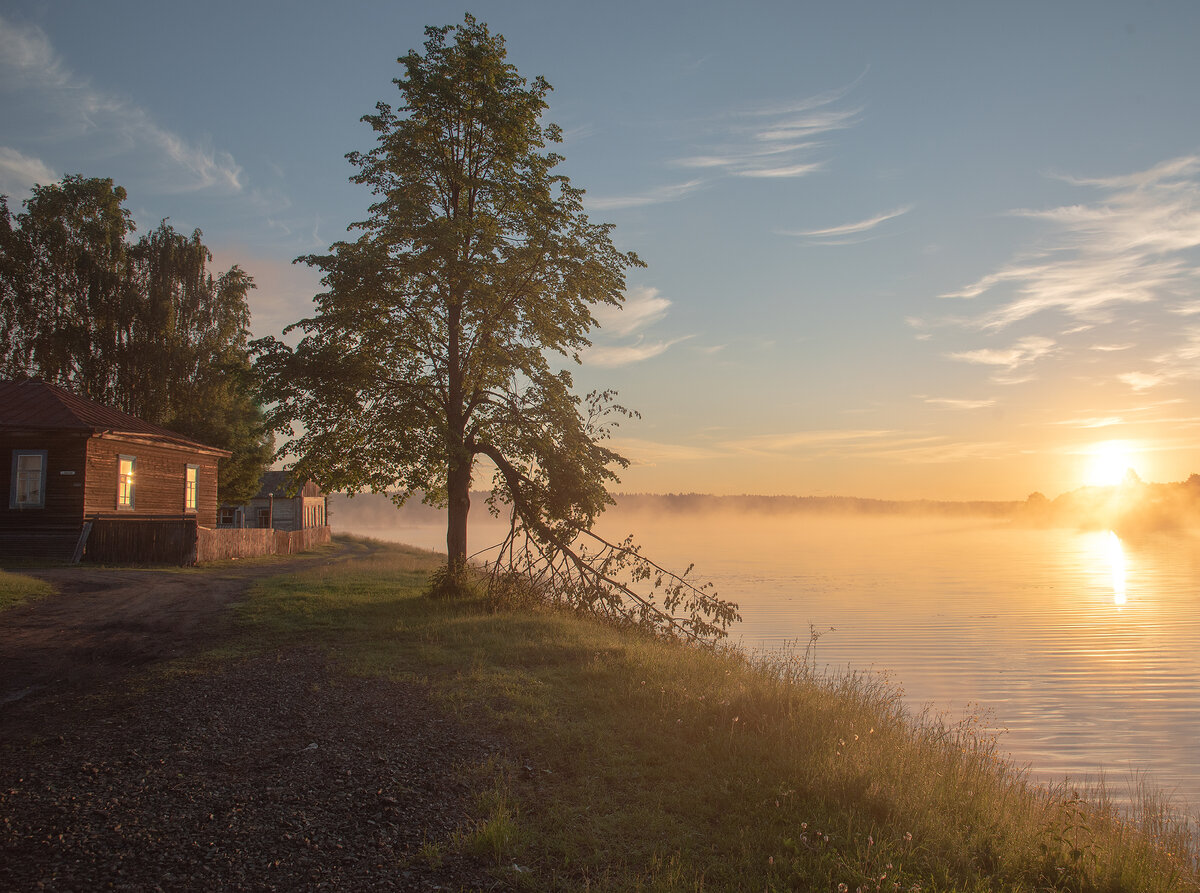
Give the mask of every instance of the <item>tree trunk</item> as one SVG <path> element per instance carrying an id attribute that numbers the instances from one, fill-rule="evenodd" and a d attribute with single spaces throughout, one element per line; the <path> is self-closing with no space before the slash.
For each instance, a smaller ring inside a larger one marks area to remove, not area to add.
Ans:
<path id="1" fill-rule="evenodd" d="M 467 520 L 470 507 L 471 459 L 467 456 L 451 460 L 448 472 L 448 512 L 447 543 L 448 565 L 452 570 L 464 566 L 467 558 Z"/>

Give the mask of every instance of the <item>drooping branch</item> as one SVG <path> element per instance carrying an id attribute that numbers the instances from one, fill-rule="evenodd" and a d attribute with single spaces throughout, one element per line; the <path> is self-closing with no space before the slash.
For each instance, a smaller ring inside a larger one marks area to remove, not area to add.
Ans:
<path id="1" fill-rule="evenodd" d="M 539 484 L 513 466 L 499 451 L 486 444 L 477 444 L 478 452 L 488 456 L 496 465 L 505 482 L 512 512 L 509 532 L 491 566 L 491 585 L 497 585 L 506 576 L 517 575 L 549 601 L 567 605 L 670 637 L 696 641 L 711 641 L 727 636 L 727 627 L 740 619 L 736 604 L 720 599 L 709 583 L 698 584 L 689 579 L 691 567 L 677 574 L 643 555 L 631 536 L 616 544 L 594 532 L 589 524 L 548 523 L 537 509 Z"/>

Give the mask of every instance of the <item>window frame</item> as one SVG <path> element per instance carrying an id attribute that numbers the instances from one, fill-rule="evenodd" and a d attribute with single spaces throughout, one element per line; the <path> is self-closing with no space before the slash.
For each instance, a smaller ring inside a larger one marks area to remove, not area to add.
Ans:
<path id="1" fill-rule="evenodd" d="M 120 511 L 135 511 L 136 501 L 136 478 L 137 456 L 118 454 L 117 475 L 116 509 Z M 128 459 L 130 467 L 128 485 L 128 501 L 123 503 L 122 498 L 124 494 L 124 483 L 122 473 L 122 463 Z"/>
<path id="2" fill-rule="evenodd" d="M 184 513 L 194 514 L 198 512 L 199 465 L 190 463 L 185 466 L 184 489 Z"/>
<path id="3" fill-rule="evenodd" d="M 9 509 L 21 511 L 45 509 L 46 505 L 46 494 L 48 455 L 48 450 L 26 449 L 15 448 L 12 452 Z M 39 501 L 35 503 L 29 502 L 20 502 L 18 498 L 20 486 L 19 471 L 20 459 L 27 456 L 38 456 L 40 460 L 40 468 L 38 486 Z"/>

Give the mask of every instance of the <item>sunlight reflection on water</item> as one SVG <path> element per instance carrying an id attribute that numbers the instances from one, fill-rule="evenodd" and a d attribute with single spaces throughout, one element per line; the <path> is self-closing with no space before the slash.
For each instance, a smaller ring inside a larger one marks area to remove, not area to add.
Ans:
<path id="1" fill-rule="evenodd" d="M 819 665 L 886 673 L 914 710 L 928 705 L 954 719 L 969 711 L 982 711 L 991 728 L 1002 732 L 1001 749 L 1041 778 L 1090 777 L 1102 768 L 1117 788 L 1131 771 L 1146 771 L 1158 785 L 1200 810 L 1200 551 L 1194 537 L 1183 533 L 1152 535 L 1127 543 L 1108 531 L 1031 530 L 966 519 L 913 519 L 804 515 L 646 515 L 615 512 L 603 518 L 600 530 L 614 537 L 633 531 L 657 560 L 683 566 L 695 560 L 697 578 L 713 581 L 720 596 L 739 602 L 743 620 L 730 637 L 748 650 L 803 648 L 811 629 L 830 630 L 816 644 Z M 431 548 L 442 548 L 445 527 L 416 525 L 372 534 Z M 500 527 L 486 517 L 472 526 L 475 543 L 495 542 Z"/>

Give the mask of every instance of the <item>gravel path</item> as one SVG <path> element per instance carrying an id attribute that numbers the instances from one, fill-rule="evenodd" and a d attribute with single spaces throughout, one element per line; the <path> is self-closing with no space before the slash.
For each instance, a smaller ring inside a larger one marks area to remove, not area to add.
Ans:
<path id="1" fill-rule="evenodd" d="M 124 662 L 95 658 L 130 653 L 123 640 L 136 613 L 125 616 L 111 629 L 73 629 L 70 641 L 90 641 L 94 647 L 63 649 L 75 657 L 39 661 L 19 680 L 4 679 L 10 693 L 27 691 L 0 706 L 0 890 L 501 890 L 484 862 L 452 853 L 451 835 L 469 826 L 469 773 L 492 755 L 495 746 L 445 713 L 419 685 L 340 676 L 318 651 L 296 649 L 173 673 L 130 672 L 129 665 L 150 663 L 212 640 L 224 621 L 223 605 L 205 621 L 184 610 L 189 625 L 165 653 Z M 0 615 L 0 658 L 29 629 L 34 622 L 12 623 L 9 612 Z M 84 588 L 60 598 L 96 598 Z M 154 622 L 161 625 L 171 612 L 157 611 Z"/>

